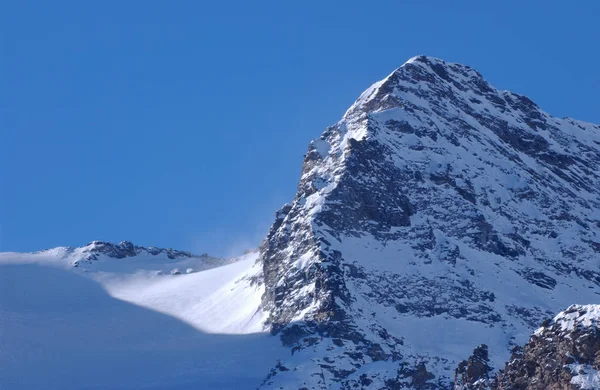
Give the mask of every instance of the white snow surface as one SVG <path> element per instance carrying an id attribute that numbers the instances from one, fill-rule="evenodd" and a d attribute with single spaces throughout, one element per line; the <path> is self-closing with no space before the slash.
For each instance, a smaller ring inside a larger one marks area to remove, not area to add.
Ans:
<path id="1" fill-rule="evenodd" d="M 574 375 L 571 379 L 570 383 L 577 386 L 583 390 L 593 390 L 600 389 L 600 373 L 592 367 L 588 365 L 576 364 L 572 364 L 568 366 Z"/>
<path id="2" fill-rule="evenodd" d="M 594 327 L 598 328 L 600 323 L 600 305 L 589 304 L 587 305 L 570 305 L 567 310 L 561 312 L 553 318 L 553 325 L 558 325 L 563 333 L 569 333 L 578 328 L 585 328 Z M 536 330 L 535 334 L 540 334 L 545 329 L 542 327 Z"/>

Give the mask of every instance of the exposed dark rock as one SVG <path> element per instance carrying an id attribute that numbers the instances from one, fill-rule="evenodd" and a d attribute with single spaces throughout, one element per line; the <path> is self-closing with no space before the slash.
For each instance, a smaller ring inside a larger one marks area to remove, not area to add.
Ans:
<path id="1" fill-rule="evenodd" d="M 487 388 L 488 384 L 489 374 L 492 370 L 489 364 L 488 351 L 487 345 L 483 344 L 474 349 L 472 355 L 467 359 L 460 362 L 455 372 L 455 389 L 468 390 L 482 390 Z"/>
<path id="2" fill-rule="evenodd" d="M 600 305 L 573 305 L 552 320 L 544 322 L 543 326 L 537 330 L 526 345 L 521 349 L 515 350 L 510 361 L 491 383 L 491 389 L 496 390 L 531 389 L 539 389 L 556 390 L 585 388 L 590 389 L 597 389 L 600 384 L 600 331 L 599 327 L 600 315 Z"/>
<path id="3" fill-rule="evenodd" d="M 167 249 L 150 246 L 150 247 L 137 246 L 128 241 L 122 241 L 116 244 L 103 241 L 93 241 L 86 246 L 85 252 L 89 255 L 85 258 L 89 261 L 93 261 L 98 259 L 99 255 L 105 255 L 112 258 L 118 259 L 122 259 L 139 255 L 141 253 L 147 253 L 154 256 L 162 254 L 166 254 L 168 258 L 173 260 L 178 258 L 193 257 L 194 255 L 189 252 L 176 250 L 169 248 Z M 208 257 L 205 253 L 203 257 Z"/>
<path id="4" fill-rule="evenodd" d="M 542 288 L 549 289 L 553 289 L 557 283 L 555 279 L 547 275 L 542 272 L 529 269 L 523 269 L 520 273 L 525 279 L 538 286 Z"/>

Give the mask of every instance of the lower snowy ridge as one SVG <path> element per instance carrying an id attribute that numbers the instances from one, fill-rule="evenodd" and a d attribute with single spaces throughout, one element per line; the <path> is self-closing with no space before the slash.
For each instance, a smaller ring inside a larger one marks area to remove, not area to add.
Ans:
<path id="1" fill-rule="evenodd" d="M 117 252 L 103 253 L 95 251 L 94 259 L 89 259 L 90 245 L 82 248 L 59 248 L 34 254 L 0 253 L 0 389 L 17 390 L 50 389 L 54 390 L 109 389 L 225 389 L 232 390 L 257 388 L 278 359 L 288 353 L 279 340 L 263 330 L 264 314 L 260 304 L 263 291 L 260 282 L 260 267 L 256 264 L 257 253 L 223 261 L 205 256 L 168 256 L 167 252 L 162 253 L 143 251 L 128 257 L 112 257 Z M 195 272 L 169 273 L 172 268 L 191 269 Z"/>

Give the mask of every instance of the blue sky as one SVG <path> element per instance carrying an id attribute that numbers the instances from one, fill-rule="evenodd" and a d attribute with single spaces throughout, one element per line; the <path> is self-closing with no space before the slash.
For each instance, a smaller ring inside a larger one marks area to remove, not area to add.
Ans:
<path id="1" fill-rule="evenodd" d="M 81 245 L 96 239 L 169 247 L 227 256 L 258 244 L 272 221 L 275 210 L 293 197 L 308 142 L 338 120 L 360 92 L 416 54 L 426 54 L 476 67 L 494 86 L 527 95 L 551 114 L 600 123 L 600 53 L 598 49 L 600 2 L 593 0 L 573 2 L 545 1 L 452 1 L 396 1 L 212 2 L 204 1 L 4 2 L 0 13 L 2 116 L 0 131 L 0 251 L 30 251 L 62 245 Z"/>

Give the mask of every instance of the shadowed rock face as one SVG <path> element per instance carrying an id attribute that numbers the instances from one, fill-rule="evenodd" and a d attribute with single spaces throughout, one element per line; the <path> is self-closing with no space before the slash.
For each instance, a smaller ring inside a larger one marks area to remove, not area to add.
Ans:
<path id="1" fill-rule="evenodd" d="M 491 389 L 497 390 L 538 389 L 558 390 L 569 389 L 596 389 L 600 387 L 600 333 L 599 325 L 600 321 L 600 305 L 573 305 L 537 330 L 525 346 L 516 350 L 513 354 L 510 361 L 491 383 Z"/>
<path id="2" fill-rule="evenodd" d="M 600 240 L 600 127 L 570 119 L 552 118 L 526 97 L 492 87 L 471 67 L 422 56 L 414 58 L 366 90 L 338 122 L 309 144 L 296 196 L 280 210 L 260 250 L 265 286 L 263 306 L 269 313 L 269 325 L 294 354 L 264 382 L 264 388 L 424 388 L 452 388 L 457 364 L 472 352 L 474 345 L 488 344 L 490 367 L 497 369 L 541 320 L 577 301 L 594 302 L 600 289 L 597 244 Z M 474 373 L 466 371 L 459 376 L 469 381 Z"/>
<path id="3" fill-rule="evenodd" d="M 492 369 L 489 365 L 488 349 L 487 345 L 483 344 L 474 349 L 473 353 L 468 360 L 464 360 L 460 362 L 455 372 L 455 377 L 454 381 L 456 390 L 486 389 L 489 377 L 489 374 Z"/>

